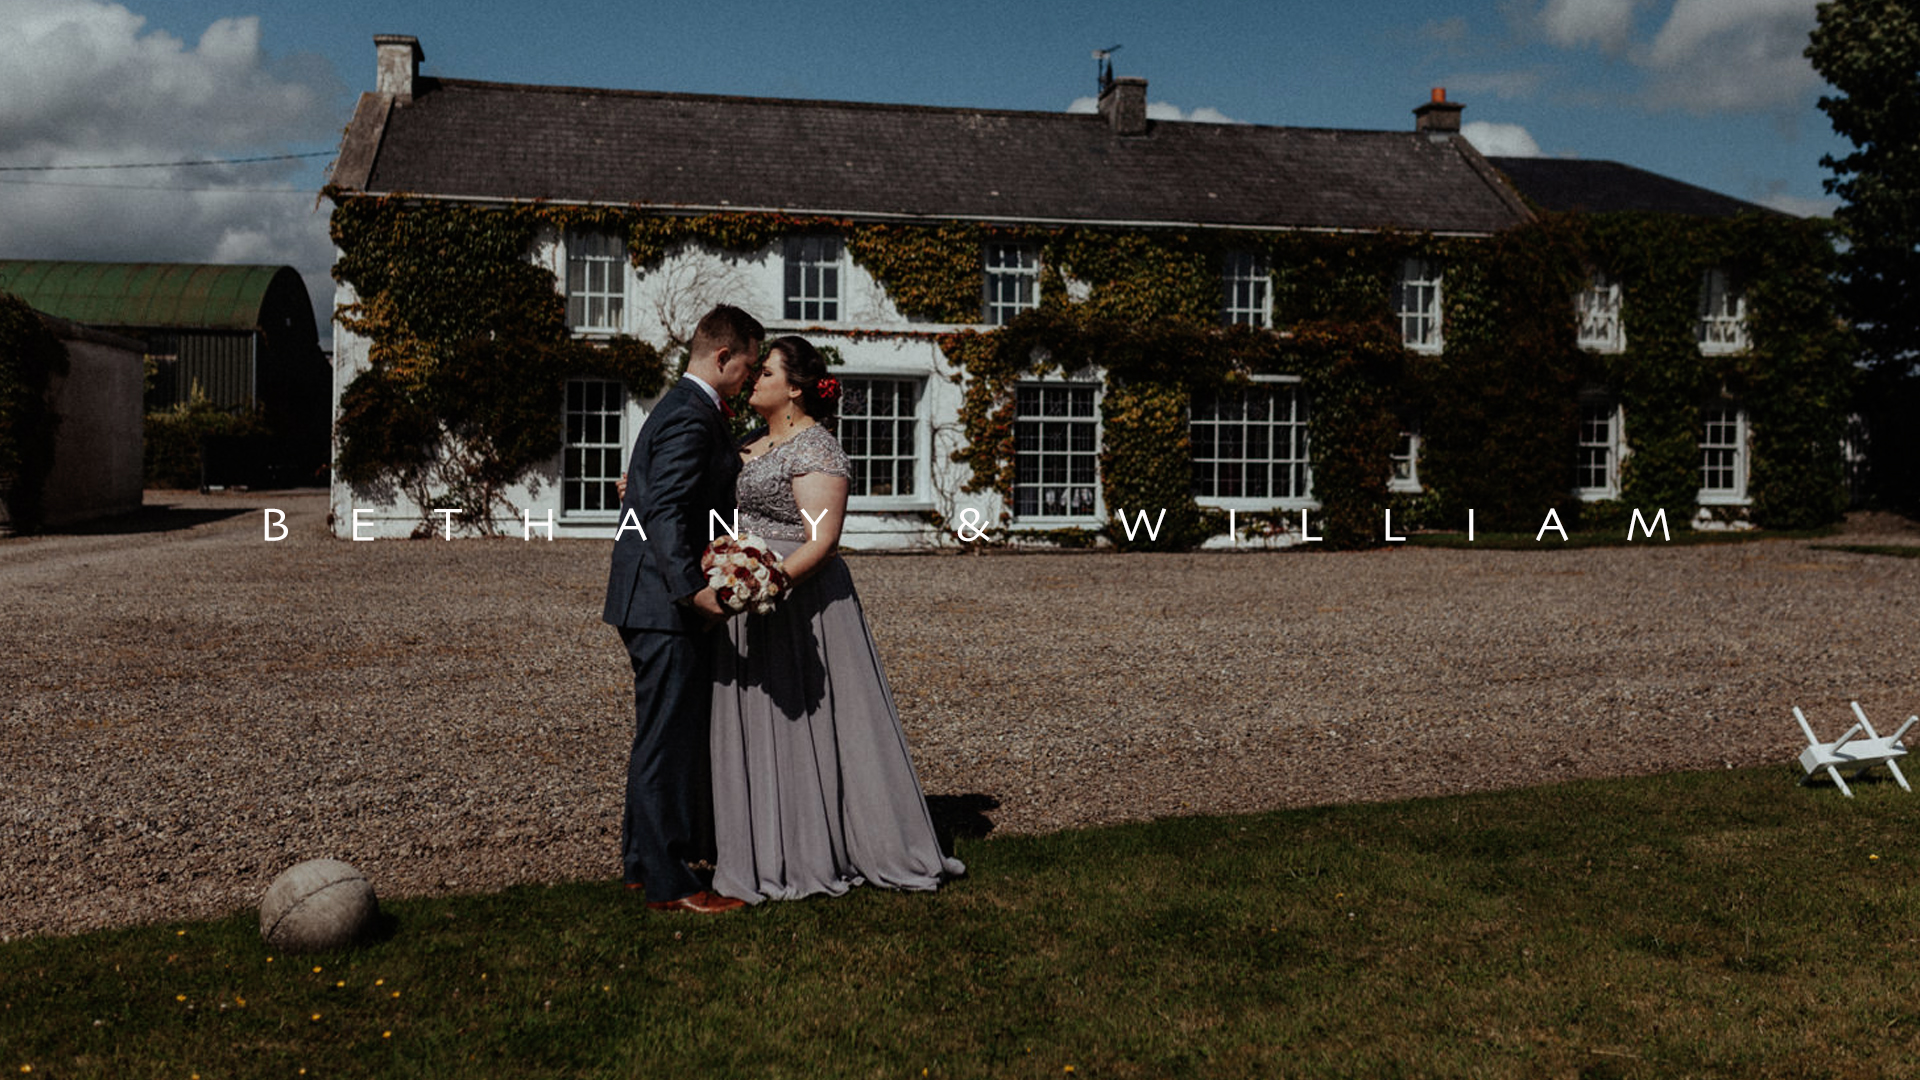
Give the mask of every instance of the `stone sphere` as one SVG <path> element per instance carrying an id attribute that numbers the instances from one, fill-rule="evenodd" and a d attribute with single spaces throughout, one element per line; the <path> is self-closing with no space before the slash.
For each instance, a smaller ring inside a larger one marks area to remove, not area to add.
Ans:
<path id="1" fill-rule="evenodd" d="M 370 883 L 352 866 L 333 859 L 316 859 L 297 864 L 280 874 L 268 889 L 260 905 L 260 932 L 267 945 L 292 952 L 324 951 L 349 947 L 366 934 L 378 913 L 377 899 Z"/>

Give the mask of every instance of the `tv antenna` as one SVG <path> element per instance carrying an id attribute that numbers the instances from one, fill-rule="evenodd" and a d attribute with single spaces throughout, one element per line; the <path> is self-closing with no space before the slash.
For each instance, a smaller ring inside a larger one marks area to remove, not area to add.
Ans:
<path id="1" fill-rule="evenodd" d="M 1102 95 L 1110 88 L 1113 82 L 1112 63 L 1111 58 L 1113 53 L 1118 51 L 1123 46 L 1116 44 L 1104 49 L 1097 49 L 1092 52 L 1092 56 L 1096 61 L 1099 91 Z"/>

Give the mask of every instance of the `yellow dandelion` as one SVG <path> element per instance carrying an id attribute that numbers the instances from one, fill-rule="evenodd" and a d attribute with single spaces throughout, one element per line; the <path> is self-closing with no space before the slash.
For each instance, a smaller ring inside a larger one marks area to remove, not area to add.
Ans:
<path id="1" fill-rule="evenodd" d="M 401 995 L 399 991 L 395 991 L 391 993 L 391 997 L 396 999 L 400 997 Z"/>
<path id="2" fill-rule="evenodd" d="M 323 971 L 323 968 L 320 966 L 316 966 L 311 970 L 315 973 L 319 973 Z"/>
<path id="3" fill-rule="evenodd" d="M 335 983 L 337 988 L 342 988 L 346 985 L 343 979 Z"/>
<path id="4" fill-rule="evenodd" d="M 32 1073 L 32 1064 L 23 1064 L 20 1068 L 21 1073 Z"/>
<path id="5" fill-rule="evenodd" d="M 383 978 L 379 979 L 376 979 L 374 984 L 376 987 L 384 985 L 384 979 Z"/>
<path id="6" fill-rule="evenodd" d="M 1871 862 L 1872 861 L 1878 861 L 1879 857 L 1877 854 L 1870 854 L 1869 858 Z"/>
<path id="7" fill-rule="evenodd" d="M 310 1020 L 316 1022 L 320 1020 L 323 1015 L 319 1013 L 315 1013 L 311 1015 Z"/>
<path id="8" fill-rule="evenodd" d="M 392 1034 L 392 1030 L 388 1030 L 383 1032 L 382 1037 L 384 1039 L 391 1038 Z"/>
<path id="9" fill-rule="evenodd" d="M 184 929 L 176 931 L 176 936 L 186 936 L 187 931 Z"/>
<path id="10" fill-rule="evenodd" d="M 236 996 L 235 1001 L 235 1005 L 238 1007 L 245 1007 L 246 1003 L 244 997 Z"/>
<path id="11" fill-rule="evenodd" d="M 1071 1064 L 1064 1065 L 1063 1071 L 1066 1073 L 1073 1073 L 1075 1070 L 1075 1066 Z"/>
<path id="12" fill-rule="evenodd" d="M 176 1002 L 182 1002 L 186 1001 L 186 996 L 183 994 L 176 994 Z"/>

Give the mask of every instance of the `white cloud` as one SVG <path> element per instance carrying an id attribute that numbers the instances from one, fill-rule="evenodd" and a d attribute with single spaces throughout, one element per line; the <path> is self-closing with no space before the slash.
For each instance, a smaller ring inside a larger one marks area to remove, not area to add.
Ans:
<path id="1" fill-rule="evenodd" d="M 1819 85 L 1819 78 L 1802 52 L 1816 21 L 1816 0 L 1676 0 L 1670 16 L 1652 41 L 1635 59 L 1653 74 L 1646 97 L 1656 107 L 1675 107 L 1698 113 L 1725 111 L 1759 111 L 1798 104 L 1806 93 Z"/>
<path id="2" fill-rule="evenodd" d="M 1542 157 L 1540 148 L 1529 132 L 1522 125 L 1477 121 L 1462 124 L 1461 135 L 1483 155 L 1505 157 Z"/>
<path id="3" fill-rule="evenodd" d="M 1567 48 L 1592 44 L 1609 53 L 1618 53 L 1627 46 L 1632 33 L 1634 16 L 1646 0 L 1549 0 L 1539 16 L 1539 24 L 1550 40 Z"/>
<path id="4" fill-rule="evenodd" d="M 1204 106 L 1189 110 L 1184 110 L 1168 101 L 1149 102 L 1146 114 L 1150 120 L 1226 124 L 1240 124 L 1249 122 L 1232 118 L 1212 107 Z M 1092 114 L 1098 112 L 1098 98 L 1088 96 L 1075 99 L 1064 111 L 1076 114 Z"/>
<path id="5" fill-rule="evenodd" d="M 0 0 L 0 163 L 55 169 L 0 173 L 0 253 L 8 257 L 147 261 L 287 263 L 301 270 L 324 323 L 331 311 L 330 251 L 324 207 L 315 212 L 313 172 L 292 161 L 248 165 L 98 170 L 71 167 L 251 157 L 320 150 L 335 142 L 346 118 L 347 90 L 328 65 L 307 56 L 272 62 L 262 50 L 260 22 L 254 17 L 221 19 L 210 24 L 192 47 L 168 33 L 146 30 L 144 17 L 106 0 Z"/>
<path id="6" fill-rule="evenodd" d="M 1754 201 L 1763 206 L 1800 217 L 1831 217 L 1840 206 L 1840 200 L 1834 197 L 1809 197 L 1792 195 L 1780 190 L 1757 197 Z"/>
<path id="7" fill-rule="evenodd" d="M 1501 71 L 1473 72 L 1449 75 L 1443 82 L 1449 93 L 1463 98 L 1487 93 L 1502 99 L 1524 99 L 1536 96 L 1547 81 L 1545 73 L 1538 69 L 1517 69 Z"/>

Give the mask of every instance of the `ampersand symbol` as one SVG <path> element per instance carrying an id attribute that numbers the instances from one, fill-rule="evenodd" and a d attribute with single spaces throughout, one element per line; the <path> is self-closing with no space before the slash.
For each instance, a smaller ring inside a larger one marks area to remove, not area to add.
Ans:
<path id="1" fill-rule="evenodd" d="M 974 508 L 966 508 L 960 513 L 958 526 L 955 531 L 956 537 L 963 542 L 970 542 L 980 540 L 986 531 L 980 522 L 981 516 L 980 512 Z"/>

